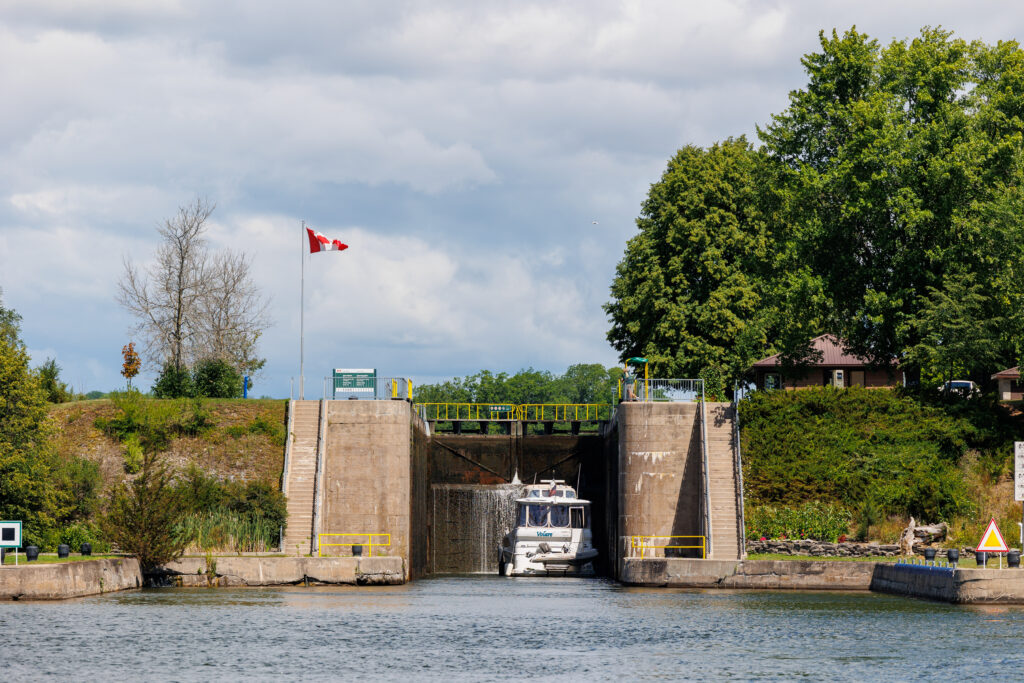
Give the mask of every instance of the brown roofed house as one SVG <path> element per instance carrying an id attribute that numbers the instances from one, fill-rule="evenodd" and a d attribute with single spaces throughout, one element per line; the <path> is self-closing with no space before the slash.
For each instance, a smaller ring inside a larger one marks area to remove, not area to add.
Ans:
<path id="1" fill-rule="evenodd" d="M 888 369 L 871 367 L 869 361 L 847 352 L 840 341 L 832 335 L 824 334 L 811 340 L 811 348 L 821 357 L 813 359 L 803 366 L 788 371 L 782 367 L 781 354 L 776 354 L 752 364 L 757 389 L 774 389 L 779 388 L 792 389 L 814 386 L 827 386 L 848 387 L 852 386 L 875 387 L 894 387 L 900 384 L 895 366 Z"/>
<path id="2" fill-rule="evenodd" d="M 1014 367 L 998 372 L 990 378 L 998 381 L 998 396 L 1000 401 L 1015 401 L 1024 399 L 1024 383 L 1021 382 L 1019 367 Z"/>

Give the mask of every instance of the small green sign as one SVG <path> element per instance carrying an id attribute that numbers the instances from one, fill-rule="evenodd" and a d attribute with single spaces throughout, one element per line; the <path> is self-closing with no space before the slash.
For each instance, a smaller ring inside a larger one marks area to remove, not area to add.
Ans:
<path id="1" fill-rule="evenodd" d="M 375 392 L 376 382 L 376 369 L 334 369 L 333 375 L 334 393 L 371 393 Z"/>
<path id="2" fill-rule="evenodd" d="M 508 404 L 502 405 L 490 405 L 489 408 L 490 412 L 513 412 L 513 406 Z"/>

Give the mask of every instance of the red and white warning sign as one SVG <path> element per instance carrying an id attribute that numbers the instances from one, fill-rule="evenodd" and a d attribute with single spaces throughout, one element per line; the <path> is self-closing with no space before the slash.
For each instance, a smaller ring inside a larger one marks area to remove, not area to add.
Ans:
<path id="1" fill-rule="evenodd" d="M 976 550 L 980 552 L 1001 553 L 1006 553 L 1009 549 L 1004 540 L 995 522 L 994 518 L 992 518 Z"/>

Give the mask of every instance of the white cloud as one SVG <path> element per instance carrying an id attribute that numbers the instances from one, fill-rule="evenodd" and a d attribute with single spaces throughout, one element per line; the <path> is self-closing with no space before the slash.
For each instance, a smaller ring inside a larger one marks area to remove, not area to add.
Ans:
<path id="1" fill-rule="evenodd" d="M 601 305 L 646 191 L 677 147 L 747 133 L 785 107 L 788 92 L 806 82 L 798 58 L 817 47 L 817 30 L 854 25 L 883 41 L 913 35 L 927 23 L 991 42 L 1015 36 L 1024 26 L 1024 11 L 1004 3 L 911 2 L 678 2 L 674 0 L 582 0 L 500 3 L 447 1 L 343 2 L 248 0 L 244 6 L 195 0 L 32 0 L 7 0 L 0 9 L 0 88 L 6 105 L 0 126 L 0 280 L 5 302 L 20 311 L 31 348 L 54 352 L 69 373 L 100 389 L 118 386 L 119 351 L 131 322 L 112 300 L 124 253 L 144 261 L 155 247 L 155 226 L 196 195 L 218 202 L 209 238 L 253 252 L 257 280 L 272 297 L 276 325 L 263 340 L 269 368 L 259 393 L 283 394 L 298 365 L 298 220 L 304 217 L 353 244 L 349 253 L 316 256 L 308 272 L 307 353 L 311 363 L 387 364 L 394 372 L 434 376 L 531 365 L 556 370 L 578 361 L 612 362 Z"/>

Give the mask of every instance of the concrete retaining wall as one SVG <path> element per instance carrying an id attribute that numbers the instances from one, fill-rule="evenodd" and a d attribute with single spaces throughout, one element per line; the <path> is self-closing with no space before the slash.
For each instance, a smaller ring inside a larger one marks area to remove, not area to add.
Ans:
<path id="1" fill-rule="evenodd" d="M 306 557 L 247 557 L 228 556 L 215 558 L 215 570 L 209 573 L 205 558 L 197 557 L 183 558 L 164 567 L 178 586 L 265 586 L 303 584 L 395 585 L 405 583 L 405 564 L 401 557 L 350 557 L 328 558 Z"/>
<path id="2" fill-rule="evenodd" d="M 955 569 L 922 565 L 886 564 L 878 563 L 871 585 L 872 590 L 894 594 L 911 596 L 962 604 L 1024 604 L 1024 571 L 1017 569 Z"/>
<path id="3" fill-rule="evenodd" d="M 631 585 L 676 587 L 748 589 L 841 590 L 869 590 L 875 563 L 866 562 L 742 560 L 709 560 L 674 558 L 641 559 L 629 557 L 622 562 L 622 582 Z"/>
<path id="4" fill-rule="evenodd" d="M 0 567 L 0 600 L 18 600 L 23 599 L 50 600 L 80 597 L 142 587 L 142 576 L 138 561 L 133 558 L 122 558 L 48 564 L 28 564 Z"/>

